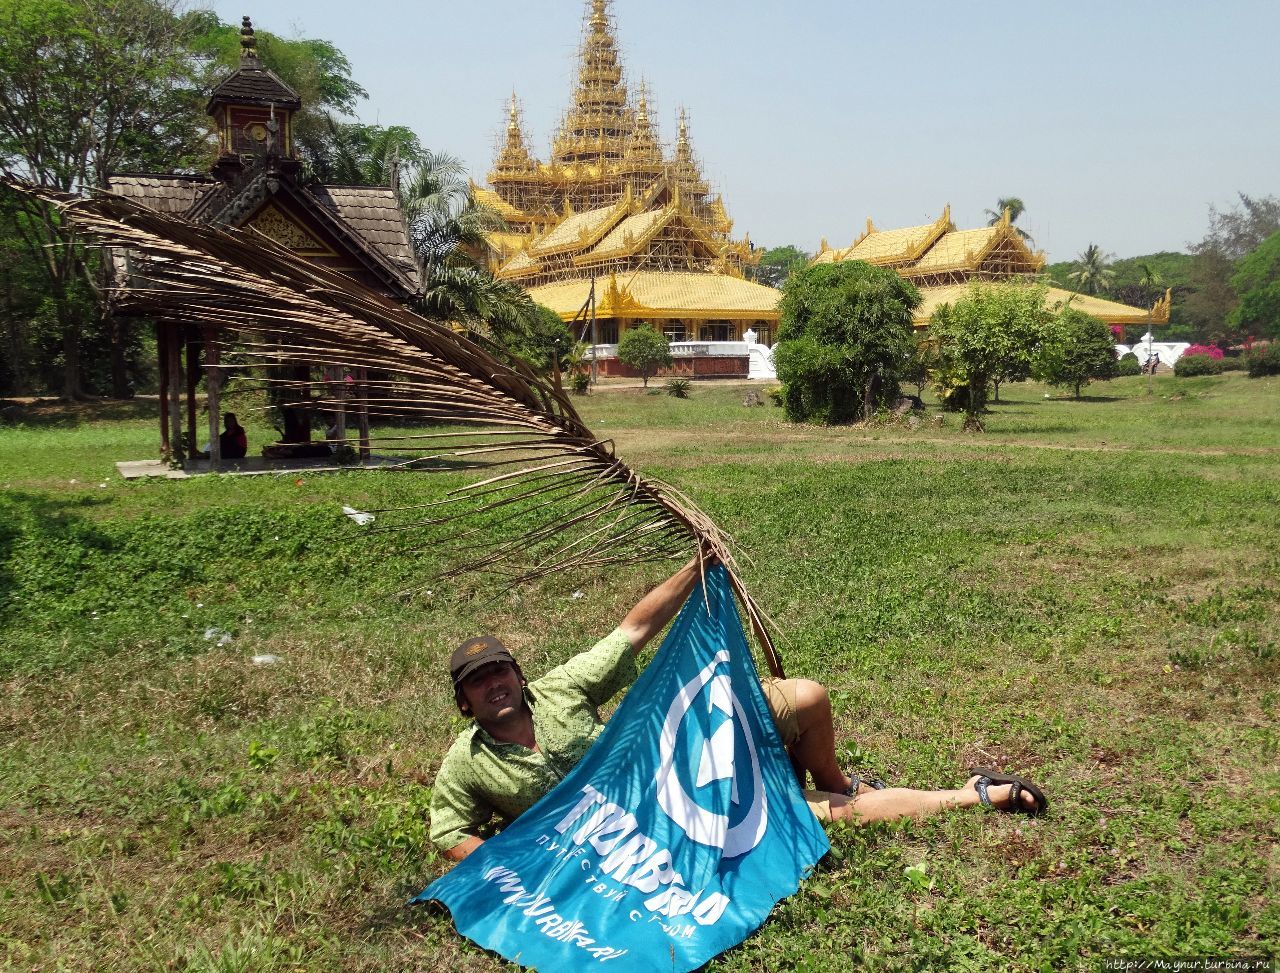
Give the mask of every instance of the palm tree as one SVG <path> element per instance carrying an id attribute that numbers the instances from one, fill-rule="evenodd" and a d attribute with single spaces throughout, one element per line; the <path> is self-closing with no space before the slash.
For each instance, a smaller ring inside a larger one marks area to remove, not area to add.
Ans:
<path id="1" fill-rule="evenodd" d="M 1116 272 L 1110 269 L 1110 258 L 1095 244 L 1091 243 L 1077 259 L 1075 269 L 1067 274 L 1076 284 L 1076 291 L 1094 295 L 1109 289 Z"/>
<path id="2" fill-rule="evenodd" d="M 415 134 L 405 126 L 385 127 L 340 121 L 331 114 L 326 114 L 320 121 L 318 130 L 308 131 L 304 147 L 308 174 L 324 183 L 344 185 L 385 186 L 393 182 L 392 171 L 399 164 L 412 164 L 421 160 L 425 154 Z"/>
<path id="3" fill-rule="evenodd" d="M 1160 286 L 1164 281 L 1162 276 L 1149 262 L 1141 262 L 1137 265 L 1140 272 L 1139 286 L 1142 290 L 1145 301 L 1151 302 L 1153 292 L 1158 292 Z"/>
<path id="4" fill-rule="evenodd" d="M 987 226 L 995 226 L 1003 220 L 1006 210 L 1009 215 L 1009 221 L 1023 241 L 1030 245 L 1034 243 L 1034 239 L 1024 230 L 1016 226 L 1016 221 L 1025 211 L 1025 204 L 1019 197 L 1002 197 L 997 200 L 995 209 L 988 209 L 984 211 L 989 218 Z"/>
<path id="5" fill-rule="evenodd" d="M 506 223 L 495 210 L 476 202 L 461 161 L 448 153 L 425 150 L 398 183 L 398 192 L 421 273 L 423 292 L 419 307 L 426 314 L 462 325 L 467 331 L 511 348 L 520 345 L 534 327 L 537 306 L 522 288 L 495 278 L 481 263 L 488 233 L 506 229 Z"/>

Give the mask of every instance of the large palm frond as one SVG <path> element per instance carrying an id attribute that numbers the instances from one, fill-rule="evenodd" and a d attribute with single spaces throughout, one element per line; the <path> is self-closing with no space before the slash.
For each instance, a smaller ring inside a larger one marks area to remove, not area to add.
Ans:
<path id="1" fill-rule="evenodd" d="M 371 377 L 348 395 L 345 384 L 284 378 L 271 381 L 288 401 L 334 410 L 362 405 L 374 417 L 423 422 L 420 431 L 373 437 L 388 449 L 411 456 L 400 470 L 430 469 L 445 462 L 483 470 L 479 478 L 436 500 L 380 512 L 379 523 L 453 556 L 443 576 L 490 571 L 514 584 L 567 571 L 683 556 L 692 548 L 722 560 L 775 674 L 782 672 L 762 615 L 740 581 L 726 535 L 674 487 L 638 475 L 586 426 L 561 388 L 541 378 L 519 360 L 505 358 L 439 324 L 418 315 L 333 270 L 308 263 L 254 231 L 219 230 L 149 210 L 115 195 L 101 194 L 88 200 L 39 190 L 88 239 L 129 254 L 130 286 L 119 295 L 122 306 L 170 325 L 210 327 L 239 334 L 239 358 L 289 376 L 336 368 L 354 368 Z"/>

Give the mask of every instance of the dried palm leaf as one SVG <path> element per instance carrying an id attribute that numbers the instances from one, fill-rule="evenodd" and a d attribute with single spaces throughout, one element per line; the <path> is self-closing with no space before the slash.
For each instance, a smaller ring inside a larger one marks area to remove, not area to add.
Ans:
<path id="1" fill-rule="evenodd" d="M 352 388 L 344 382 L 284 377 L 267 380 L 285 401 L 334 410 L 364 407 L 374 418 L 435 424 L 371 439 L 400 454 L 414 454 L 397 469 L 484 468 L 488 474 L 430 502 L 378 512 L 380 528 L 419 534 L 434 549 L 449 547 L 456 558 L 444 577 L 470 572 L 498 573 L 517 583 L 572 570 L 679 557 L 696 548 L 704 564 L 713 556 L 723 563 L 775 676 L 783 673 L 765 618 L 743 586 L 725 534 L 686 497 L 665 483 L 641 476 L 615 455 L 612 443 L 591 433 L 560 386 L 539 376 L 527 364 L 418 315 L 336 271 L 307 262 L 253 230 L 220 230 L 150 210 L 106 192 L 87 199 L 11 185 L 55 205 L 83 238 L 126 256 L 128 277 L 114 295 L 120 309 L 155 318 L 165 326 L 184 325 L 235 333 L 224 345 L 243 361 L 297 375 L 353 370 L 374 377 Z"/>

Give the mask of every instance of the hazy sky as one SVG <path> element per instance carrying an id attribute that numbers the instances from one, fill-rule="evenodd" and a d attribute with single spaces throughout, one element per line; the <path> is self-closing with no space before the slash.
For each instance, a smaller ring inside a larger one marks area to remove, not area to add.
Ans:
<path id="1" fill-rule="evenodd" d="M 679 106 L 688 108 L 693 145 L 736 223 L 734 232 L 767 247 L 791 242 L 812 252 L 822 238 L 847 246 L 871 217 L 885 229 L 933 220 L 948 201 L 959 227 L 981 226 L 998 196 L 1019 195 L 1028 208 L 1021 222 L 1053 260 L 1071 259 L 1093 241 L 1119 256 L 1180 249 L 1204 235 L 1208 205 L 1230 206 L 1238 190 L 1253 195 L 1280 193 L 1280 0 L 1074 0 L 1070 3 L 848 2 L 821 0 L 792 4 L 754 0 L 613 0 L 612 11 L 628 80 L 647 80 L 663 139 L 672 140 Z M 488 0 L 484 3 L 326 0 L 214 0 L 210 5 L 228 22 L 250 13 L 257 25 L 276 34 L 331 39 L 351 58 L 354 76 L 370 93 L 358 112 L 364 122 L 409 125 L 428 146 L 458 155 L 483 183 L 513 88 L 522 102 L 529 142 L 542 159 L 573 84 L 586 0 Z"/>

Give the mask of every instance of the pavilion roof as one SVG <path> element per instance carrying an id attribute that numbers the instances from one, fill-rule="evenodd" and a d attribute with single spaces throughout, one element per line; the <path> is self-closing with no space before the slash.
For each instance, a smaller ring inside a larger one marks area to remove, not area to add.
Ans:
<path id="1" fill-rule="evenodd" d="M 205 194 L 213 187 L 220 184 L 210 177 L 197 175 L 113 173 L 108 178 L 107 189 L 124 197 L 160 213 L 183 215 Z"/>
<path id="2" fill-rule="evenodd" d="M 840 260 L 859 260 L 875 264 L 891 264 L 908 262 L 919 257 L 948 227 L 949 217 L 944 216 L 946 223 L 935 222 L 928 224 L 890 230 L 877 230 L 869 225 L 868 232 L 846 250 Z"/>
<path id="3" fill-rule="evenodd" d="M 389 187 L 348 186 L 342 185 L 311 185 L 308 189 L 309 194 L 351 227 L 371 249 L 387 258 L 399 267 L 410 285 L 417 289 L 418 266 L 396 193 Z"/>
<path id="4" fill-rule="evenodd" d="M 243 216 L 247 220 L 269 196 L 286 196 L 292 198 L 339 238 L 352 253 L 367 264 L 377 265 L 407 293 L 416 293 L 420 286 L 418 268 L 396 194 L 391 188 L 311 184 L 304 188 L 284 180 L 273 194 L 266 188 L 268 181 L 261 172 L 237 191 L 212 177 L 175 174 L 125 174 L 110 174 L 106 189 L 156 211 L 178 215 L 196 222 L 224 222 L 217 217 L 242 195 L 245 201 Z M 243 219 L 231 220 L 233 226 L 243 225 Z"/>

